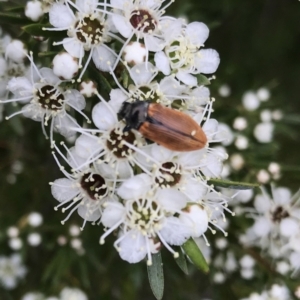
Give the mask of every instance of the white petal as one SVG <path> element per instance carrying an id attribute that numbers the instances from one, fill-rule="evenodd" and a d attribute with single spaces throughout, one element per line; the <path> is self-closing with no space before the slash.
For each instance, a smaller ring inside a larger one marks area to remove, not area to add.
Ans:
<path id="1" fill-rule="evenodd" d="M 165 148 L 161 146 L 156 144 L 152 144 L 150 148 L 151 153 L 151 157 L 152 157 L 157 161 L 161 163 L 164 163 L 169 161 L 174 157 L 175 153 L 175 152 Z"/>
<path id="2" fill-rule="evenodd" d="M 166 95 L 180 95 L 186 88 L 185 86 L 180 84 L 173 76 L 166 76 L 168 77 L 164 77 L 160 82 L 159 86 L 162 92 Z"/>
<path id="3" fill-rule="evenodd" d="M 197 84 L 197 78 L 190 74 L 186 72 L 182 71 L 178 71 L 176 74 L 176 77 L 185 84 L 189 86 L 196 86 Z"/>
<path id="4" fill-rule="evenodd" d="M 196 201 L 195 202 L 203 198 L 207 191 L 207 188 L 198 181 L 187 176 L 187 178 L 183 178 L 182 180 L 184 181 L 184 190 L 180 190 L 192 201 Z"/>
<path id="5" fill-rule="evenodd" d="M 155 67 L 151 64 L 153 63 L 147 62 L 149 63 L 145 63 L 137 65 L 131 68 L 130 73 L 131 77 L 135 84 L 136 85 L 141 85 L 149 83 L 151 79 L 156 71 Z"/>
<path id="6" fill-rule="evenodd" d="M 44 111 L 38 107 L 34 104 L 28 104 L 22 107 L 22 112 L 24 116 L 38 122 L 43 121 Z"/>
<path id="7" fill-rule="evenodd" d="M 179 218 L 191 231 L 191 236 L 194 237 L 199 237 L 206 232 L 206 231 L 208 227 L 208 216 L 206 211 L 198 205 L 193 205 L 189 207 L 189 212 L 184 212 L 180 214 Z"/>
<path id="8" fill-rule="evenodd" d="M 94 12 L 97 7 L 98 1 L 99 0 L 76 0 L 76 5 L 79 9 L 79 11 L 83 13 L 90 14 Z"/>
<path id="9" fill-rule="evenodd" d="M 144 38 L 146 49 L 149 51 L 155 52 L 160 51 L 164 48 L 165 42 L 165 41 L 160 38 L 154 36 L 149 34 L 147 34 Z"/>
<path id="10" fill-rule="evenodd" d="M 169 16 L 165 17 L 162 17 L 160 21 L 160 25 L 166 41 L 171 42 L 172 42 L 178 38 L 182 33 L 182 28 L 184 23 L 183 19 L 174 18 L 170 18 Z"/>
<path id="11" fill-rule="evenodd" d="M 15 77 L 10 80 L 9 81 L 7 85 L 7 89 L 12 92 L 12 93 L 18 97 L 31 96 L 32 96 L 32 93 L 33 87 L 29 80 L 27 78 L 23 77 Z"/>
<path id="12" fill-rule="evenodd" d="M 270 211 L 271 207 L 271 203 L 270 199 L 263 195 L 256 195 L 255 199 L 254 200 L 254 206 L 258 212 L 263 213 Z"/>
<path id="13" fill-rule="evenodd" d="M 280 233 L 284 236 L 289 237 L 294 236 L 299 233 L 299 222 L 298 222 L 293 218 L 289 217 L 284 219 L 280 222 Z"/>
<path id="14" fill-rule="evenodd" d="M 85 205 L 80 205 L 78 208 L 78 213 L 83 219 L 87 221 L 94 222 L 98 220 L 100 218 L 101 214 L 99 209 L 93 210 L 92 210 L 88 207 Z"/>
<path id="15" fill-rule="evenodd" d="M 124 102 L 128 99 L 127 95 L 120 89 L 112 89 L 110 93 L 110 99 L 109 103 L 114 111 L 117 113 L 118 113 L 123 103 Z"/>
<path id="16" fill-rule="evenodd" d="M 182 221 L 175 217 L 167 217 L 163 225 L 163 227 L 159 232 L 163 238 L 168 244 L 173 245 L 182 245 L 189 238 L 191 233 L 189 229 L 185 226 L 183 225 Z"/>
<path id="17" fill-rule="evenodd" d="M 112 227 L 121 220 L 125 216 L 126 212 L 125 207 L 120 203 L 116 201 L 111 201 L 113 202 L 107 202 L 107 205 L 103 211 L 101 221 L 104 226 L 109 228 Z"/>
<path id="18" fill-rule="evenodd" d="M 275 203 L 279 205 L 286 205 L 290 204 L 292 196 L 291 195 L 291 191 L 287 188 L 275 188 L 273 191 L 273 198 Z"/>
<path id="19" fill-rule="evenodd" d="M 154 58 L 155 64 L 158 69 L 165 75 L 169 75 L 171 71 L 168 57 L 166 55 L 163 51 L 159 51 L 161 52 L 156 52 Z"/>
<path id="20" fill-rule="evenodd" d="M 78 155 L 78 153 L 76 151 L 75 147 L 71 147 L 73 148 L 70 148 L 68 153 L 67 154 L 68 164 L 69 162 L 70 167 L 75 168 L 80 167 L 78 166 L 86 165 L 86 159 Z"/>
<path id="21" fill-rule="evenodd" d="M 101 130 L 110 130 L 114 128 L 117 122 L 118 122 L 117 117 L 113 110 L 114 109 L 109 109 L 109 104 L 105 104 L 101 102 L 99 102 L 99 103 L 95 105 L 92 111 L 92 118 L 95 125 Z"/>
<path id="22" fill-rule="evenodd" d="M 118 166 L 116 172 L 117 172 L 118 178 L 123 179 L 127 179 L 133 176 L 133 171 L 131 166 L 127 160 L 119 160 L 118 162 Z"/>
<path id="23" fill-rule="evenodd" d="M 82 110 L 85 108 L 86 104 L 85 98 L 83 96 L 78 90 L 72 89 L 70 90 L 68 90 L 64 95 L 68 103 L 69 103 L 78 110 Z"/>
<path id="24" fill-rule="evenodd" d="M 63 46 L 66 51 L 71 55 L 74 57 L 79 58 L 83 57 L 85 53 L 82 43 L 74 38 L 64 38 L 63 42 Z"/>
<path id="25" fill-rule="evenodd" d="M 83 158 L 88 158 L 92 155 L 94 155 L 98 153 L 101 149 L 100 145 L 97 140 L 97 138 L 88 136 L 86 135 L 82 135 L 78 137 L 75 143 L 75 150 L 78 155 Z"/>
<path id="26" fill-rule="evenodd" d="M 135 230 L 130 230 L 126 235 L 121 241 L 119 245 L 119 251 L 120 257 L 124 260 L 129 262 L 130 263 L 136 263 L 144 259 L 147 253 L 146 241 L 146 237 L 144 236 L 139 232 Z"/>
<path id="27" fill-rule="evenodd" d="M 146 174 L 141 174 L 133 177 L 123 182 L 117 191 L 117 194 L 122 198 L 126 200 L 132 199 L 136 199 L 141 198 L 149 189 L 150 184 L 151 186 L 151 177 Z"/>
<path id="28" fill-rule="evenodd" d="M 207 103 L 209 101 L 210 97 L 210 91 L 207 87 L 203 86 L 199 86 L 201 87 L 195 87 L 197 88 L 193 89 L 191 94 L 197 98 L 196 100 L 198 104 L 199 105 L 203 105 Z"/>
<path id="29" fill-rule="evenodd" d="M 207 39 L 209 35 L 209 30 L 207 26 L 204 23 L 200 22 L 193 22 L 189 24 L 188 24 L 185 31 L 186 35 L 186 36 L 190 41 L 190 42 L 198 47 L 203 45 L 204 43 Z"/>
<path id="30" fill-rule="evenodd" d="M 126 18 L 123 16 L 115 14 L 115 15 L 112 16 L 112 20 L 115 26 L 119 32 L 123 37 L 127 38 L 131 35 L 132 31 L 132 28 L 129 22 L 127 22 Z"/>
<path id="31" fill-rule="evenodd" d="M 185 167 L 192 167 L 196 166 L 200 164 L 202 160 L 204 155 L 206 154 L 206 150 L 205 149 L 201 149 L 201 150 L 187 152 L 181 153 L 180 154 L 178 157 L 178 162 Z"/>
<path id="32" fill-rule="evenodd" d="M 257 218 L 253 226 L 253 229 L 255 233 L 258 237 L 264 237 L 268 235 L 271 230 L 271 227 L 272 225 L 269 219 L 268 219 L 263 216 L 258 218 Z"/>
<path id="33" fill-rule="evenodd" d="M 214 138 L 216 131 L 217 133 L 218 127 L 218 121 L 214 119 L 210 119 L 206 121 L 202 127 L 202 128 L 206 135 L 209 140 L 215 139 Z"/>
<path id="34" fill-rule="evenodd" d="M 113 8 L 122 9 L 123 9 L 124 5 L 128 5 L 128 2 L 123 0 L 112 0 L 110 1 Z"/>
<path id="35" fill-rule="evenodd" d="M 63 201 L 67 201 L 72 199 L 79 193 L 79 189 L 78 188 L 74 182 L 66 178 L 62 178 L 54 181 L 54 182 L 51 186 L 51 192 L 52 194 L 55 199 L 61 202 Z"/>
<path id="36" fill-rule="evenodd" d="M 222 170 L 222 168 L 223 164 L 221 159 L 215 155 L 213 154 L 207 154 L 207 155 L 204 159 L 203 157 L 203 162 L 204 166 L 201 169 L 201 170 L 205 176 L 215 178 L 220 177 Z"/>
<path id="37" fill-rule="evenodd" d="M 70 137 L 76 134 L 76 132 L 73 128 L 79 127 L 79 126 L 75 119 L 69 115 L 67 114 L 63 114 L 65 115 L 57 115 L 54 120 L 54 128 L 62 135 L 66 137 Z"/>
<path id="38" fill-rule="evenodd" d="M 52 69 L 43 67 L 39 71 L 40 73 L 43 78 L 44 80 L 45 78 L 46 83 L 48 83 L 54 86 L 55 86 L 61 82 L 61 80 L 54 74 Z"/>
<path id="39" fill-rule="evenodd" d="M 75 20 L 75 17 L 73 13 L 66 5 L 56 3 L 54 4 L 53 4 L 49 12 L 49 21 L 54 27 L 61 28 L 65 28 L 71 26 Z"/>
<path id="40" fill-rule="evenodd" d="M 112 51 L 109 50 L 104 46 L 101 45 L 94 48 L 93 47 L 93 52 L 92 57 L 93 61 L 98 69 L 102 71 L 107 72 L 111 71 L 112 68 L 116 61 L 116 54 Z"/>
<path id="41" fill-rule="evenodd" d="M 172 188 L 168 188 L 164 189 L 159 189 L 156 195 L 157 200 L 160 205 L 164 207 L 167 211 L 172 212 L 174 212 L 180 210 L 185 207 L 187 203 L 187 199 L 185 195 L 182 193 Z"/>
<path id="42" fill-rule="evenodd" d="M 217 69 L 219 65 L 220 61 L 220 58 L 218 52 L 213 49 L 203 49 L 198 52 L 198 55 L 196 55 L 195 60 L 196 67 L 199 73 L 208 74 L 214 73 Z"/>
<path id="43" fill-rule="evenodd" d="M 231 129 L 227 124 L 223 123 L 219 123 L 218 127 L 218 131 L 216 135 L 215 134 L 215 139 L 221 140 L 223 142 L 221 142 L 224 146 L 228 146 L 228 145 L 232 144 L 232 143 L 234 139 L 234 135 Z"/>

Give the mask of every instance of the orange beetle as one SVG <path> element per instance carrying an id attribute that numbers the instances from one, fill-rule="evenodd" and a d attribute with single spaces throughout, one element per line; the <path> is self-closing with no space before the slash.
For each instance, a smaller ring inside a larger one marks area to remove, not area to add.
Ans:
<path id="1" fill-rule="evenodd" d="M 174 109 L 168 108 L 156 103 L 150 103 L 146 101 L 137 101 L 133 103 L 124 102 L 119 112 L 119 116 L 121 119 L 125 119 L 126 123 L 125 131 L 136 129 L 146 138 L 164 147 L 174 151 L 178 151 L 182 152 L 187 151 L 192 151 L 202 149 L 207 144 L 207 137 L 198 123 L 188 115 Z"/>

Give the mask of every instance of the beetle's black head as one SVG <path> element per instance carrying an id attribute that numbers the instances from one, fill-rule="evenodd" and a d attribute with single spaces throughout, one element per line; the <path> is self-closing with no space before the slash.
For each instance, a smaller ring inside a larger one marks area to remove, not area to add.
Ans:
<path id="1" fill-rule="evenodd" d="M 142 123 L 146 121 L 148 108 L 149 104 L 147 101 L 137 101 L 133 103 L 125 102 L 124 102 L 118 114 L 119 118 L 121 119 L 125 119 L 126 123 L 125 131 L 129 130 L 132 128 L 138 130 Z"/>

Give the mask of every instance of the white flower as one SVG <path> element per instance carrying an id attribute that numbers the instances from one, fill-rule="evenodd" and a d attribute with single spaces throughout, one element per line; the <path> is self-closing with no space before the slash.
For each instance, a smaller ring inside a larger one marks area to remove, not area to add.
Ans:
<path id="1" fill-rule="evenodd" d="M 142 44 L 138 42 L 130 42 L 124 49 L 123 54 L 123 58 L 125 62 L 132 66 L 138 64 L 144 63 L 146 59 L 147 55 L 147 51 L 144 44 Z"/>
<path id="2" fill-rule="evenodd" d="M 260 103 L 260 102 L 257 96 L 254 92 L 250 91 L 249 91 L 245 93 L 242 98 L 242 102 L 245 109 L 249 111 L 253 111 L 257 109 L 259 107 Z"/>
<path id="3" fill-rule="evenodd" d="M 208 37 L 209 31 L 208 27 L 204 23 L 198 22 L 194 22 L 187 25 L 182 22 L 182 20 L 168 20 L 168 30 L 165 31 L 166 46 L 163 50 L 156 53 L 155 56 L 155 62 L 158 69 L 166 75 L 169 75 L 172 71 L 180 81 L 190 86 L 197 86 L 197 78 L 193 76 L 200 73 L 207 74 L 214 73 L 218 67 L 220 60 L 218 53 L 212 49 L 200 49 Z"/>
<path id="4" fill-rule="evenodd" d="M 43 222 L 43 218 L 41 214 L 37 212 L 33 212 L 29 214 L 27 218 L 28 218 L 28 224 L 33 227 L 37 227 L 41 225 Z"/>
<path id="5" fill-rule="evenodd" d="M 231 89 L 229 85 L 225 84 L 224 84 L 220 86 L 218 90 L 219 95 L 222 97 L 229 97 L 231 93 Z"/>
<path id="6" fill-rule="evenodd" d="M 27 17 L 33 21 L 35 22 L 39 20 L 44 14 L 43 8 L 42 7 L 42 3 L 39 1 L 33 0 L 35 1 L 29 1 L 26 3 L 25 12 L 26 17 Z"/>
<path id="7" fill-rule="evenodd" d="M 31 293 L 27 293 L 22 296 L 21 300 L 45 300 L 45 296 L 41 293 L 37 292 L 29 292 Z"/>
<path id="8" fill-rule="evenodd" d="M 76 0 L 74 4 L 71 0 L 66 0 L 65 4 L 61 3 L 57 3 L 53 4 L 49 11 L 49 18 L 50 24 L 54 26 L 56 29 L 44 28 L 44 30 L 68 30 L 68 36 L 61 41 L 53 44 L 58 45 L 62 44 L 65 50 L 74 57 L 79 58 L 79 66 L 81 66 L 85 51 L 90 51 L 89 55 L 79 77 L 79 82 L 92 58 L 97 68 L 103 71 L 111 71 L 116 61 L 116 55 L 113 50 L 105 44 L 111 41 L 111 36 L 115 36 L 110 31 L 110 23 L 107 21 L 106 14 L 101 12 L 97 9 L 98 1 L 94 0 Z M 75 14 L 70 7 L 71 6 L 76 10 Z"/>
<path id="9" fill-rule="evenodd" d="M 120 254 L 121 258 L 131 263 L 135 263 L 140 261 L 147 256 L 148 260 L 148 264 L 151 264 L 151 253 L 156 253 L 161 248 L 161 243 L 176 256 L 179 255 L 168 245 L 181 245 L 190 237 L 198 237 L 204 234 L 208 226 L 208 215 L 202 207 L 196 204 L 187 206 L 187 199 L 185 195 L 176 190 L 170 189 L 153 189 L 149 176 L 145 174 L 139 174 L 124 182 L 118 190 L 118 194 L 122 199 L 123 203 L 112 201 L 105 202 L 105 208 L 103 212 L 102 222 L 105 227 L 110 228 L 100 237 L 100 242 L 104 243 L 105 237 L 118 228 L 120 228 L 118 240 L 114 244 Z"/>
<path id="10" fill-rule="evenodd" d="M 116 29 L 123 37 L 127 39 L 123 47 L 120 52 L 119 57 L 122 55 L 127 45 L 133 38 L 135 35 L 137 41 L 143 38 L 146 49 L 146 62 L 148 59 L 148 51 L 154 51 L 154 52 L 162 50 L 165 45 L 165 31 L 169 26 L 168 21 L 172 17 L 165 17 L 161 16 L 165 13 L 165 8 L 173 2 L 171 0 L 167 5 L 163 6 L 162 5 L 166 0 L 154 0 L 156 1 L 141 0 L 137 1 L 133 0 L 111 0 L 111 6 L 113 9 L 112 21 Z"/>
<path id="11" fill-rule="evenodd" d="M 85 106 L 85 99 L 76 89 L 64 90 L 60 87 L 61 81 L 53 72 L 50 68 L 45 68 L 37 69 L 32 60 L 31 75 L 30 80 L 26 77 L 14 77 L 8 82 L 7 89 L 14 94 L 15 98 L 9 100 L 1 101 L 4 103 L 12 102 L 29 103 L 24 106 L 22 110 L 6 118 L 7 119 L 21 113 L 25 116 L 41 123 L 44 134 L 47 135 L 44 127 L 48 125 L 48 122 L 51 118 L 50 133 L 51 142 L 53 139 L 53 130 L 57 131 L 61 134 L 67 137 L 74 135 L 74 132 L 71 128 L 79 126 L 74 118 L 69 115 L 67 111 L 70 107 L 80 113 L 89 121 L 87 117 L 81 112 Z"/>
<path id="12" fill-rule="evenodd" d="M 248 234 L 247 243 L 261 247 L 263 250 L 267 250 L 270 255 L 282 255 L 289 247 L 293 247 L 293 238 L 300 235 L 300 211 L 297 205 L 297 201 L 299 197 L 299 192 L 292 197 L 289 189 L 281 187 L 277 188 L 272 187 L 272 198 L 268 196 L 264 190 L 262 195 L 257 195 L 254 200 L 254 204 L 257 214 L 253 214 L 254 222 L 253 226 L 248 229 Z"/>
<path id="13" fill-rule="evenodd" d="M 269 292 L 270 298 L 276 300 L 287 300 L 291 299 L 289 289 L 285 286 L 280 285 L 276 284 L 273 284 Z"/>
<path id="14" fill-rule="evenodd" d="M 265 88 L 266 87 L 262 87 L 258 89 L 257 92 L 257 96 L 259 100 L 263 102 L 268 101 L 271 95 L 269 89 Z"/>
<path id="15" fill-rule="evenodd" d="M 53 60 L 53 73 L 60 78 L 65 80 L 69 80 L 73 78 L 77 73 L 79 68 L 78 61 L 78 60 L 66 52 L 64 52 L 56 55 Z"/>
<path id="16" fill-rule="evenodd" d="M 36 246 L 40 245 L 40 244 L 42 240 L 41 234 L 33 232 L 35 233 L 30 233 L 27 238 L 27 241 L 30 246 L 36 247 Z"/>
<path id="17" fill-rule="evenodd" d="M 26 51 L 24 43 L 19 40 L 13 40 L 6 46 L 6 50 L 5 55 L 6 59 L 9 59 L 16 63 L 22 63 L 24 60 L 27 54 L 27 49 Z"/>
<path id="18" fill-rule="evenodd" d="M 1 256 L 0 257 L 0 284 L 6 289 L 11 290 L 9 289 L 14 289 L 17 285 L 19 280 L 23 278 L 27 274 L 27 270 L 23 264 L 22 265 L 22 260 L 20 255 L 18 254 L 14 254 L 9 257 Z"/>
<path id="19" fill-rule="evenodd" d="M 77 288 L 72 288 L 66 287 L 61 291 L 60 296 L 60 300 L 88 300 L 88 298 L 85 293 L 81 290 Z"/>
<path id="20" fill-rule="evenodd" d="M 85 164 L 85 160 L 77 155 L 74 148 L 68 151 L 68 155 L 67 159 L 55 145 L 55 148 L 69 165 L 73 168 L 71 173 L 69 173 L 63 169 L 54 154 L 54 157 L 66 178 L 60 178 L 51 183 L 51 190 L 53 197 L 61 203 L 56 208 L 63 206 L 65 207 L 61 210 L 64 212 L 71 209 L 68 215 L 62 222 L 63 225 L 69 218 L 76 209 L 78 213 L 84 220 L 82 228 L 84 228 L 86 221 L 95 222 L 101 218 L 101 204 L 105 202 L 114 192 L 114 185 L 112 177 L 107 174 L 104 174 L 98 169 L 96 163 L 92 166 Z"/>
<path id="21" fill-rule="evenodd" d="M 257 140 L 262 143 L 267 143 L 271 142 L 273 138 L 274 124 L 270 122 L 264 122 L 256 125 L 254 129 L 254 135 Z"/>
<path id="22" fill-rule="evenodd" d="M 75 150 L 78 155 L 85 159 L 85 166 L 95 161 L 102 174 L 112 177 L 114 182 L 128 178 L 134 175 L 132 167 L 136 162 L 136 151 L 143 152 L 138 148 L 145 143 L 144 139 L 140 135 L 132 131 L 124 132 L 125 125 L 123 121 L 118 121 L 117 111 L 118 112 L 125 98 L 124 94 L 118 90 L 112 90 L 110 94 L 111 100 L 107 103 L 98 93 L 97 95 L 100 101 L 99 103 L 95 105 L 92 111 L 92 118 L 95 124 L 98 129 L 92 130 L 78 129 L 79 133 L 83 133 L 76 141 L 75 146 Z"/>
<path id="23" fill-rule="evenodd" d="M 238 135 L 235 141 L 235 146 L 240 150 L 244 150 L 248 148 L 249 142 L 247 137 L 243 135 Z"/>
<path id="24" fill-rule="evenodd" d="M 233 126 L 234 129 L 241 131 L 247 128 L 248 124 L 246 119 L 243 117 L 238 117 L 234 119 Z"/>

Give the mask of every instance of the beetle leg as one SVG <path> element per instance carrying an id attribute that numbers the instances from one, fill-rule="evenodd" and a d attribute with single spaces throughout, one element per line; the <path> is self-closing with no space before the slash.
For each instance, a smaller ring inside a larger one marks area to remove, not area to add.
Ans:
<path id="1" fill-rule="evenodd" d="M 127 132 L 131 130 L 133 128 L 131 126 L 127 125 L 126 125 L 123 130 L 123 132 Z"/>

